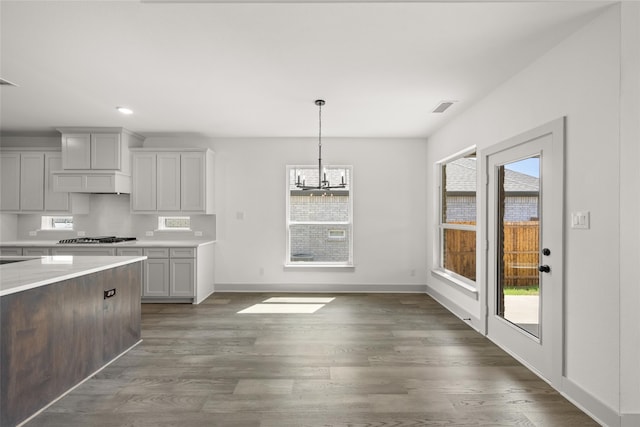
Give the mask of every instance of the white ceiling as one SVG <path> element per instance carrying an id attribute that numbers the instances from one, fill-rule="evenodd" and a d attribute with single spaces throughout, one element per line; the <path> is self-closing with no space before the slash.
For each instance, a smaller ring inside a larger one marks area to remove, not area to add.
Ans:
<path id="1" fill-rule="evenodd" d="M 280 137 L 317 135 L 317 97 L 328 101 L 323 110 L 323 137 L 424 137 L 531 62 L 603 10 L 607 2 L 367 2 L 181 3 L 143 3 L 131 1 L 1 1 L 1 27 L 0 76 L 20 86 L 1 88 L 0 123 L 3 134 L 42 133 L 63 126 L 122 126 L 145 135 L 187 133 L 213 137 Z M 460 101 L 442 115 L 430 114 L 441 100 Z M 135 110 L 132 116 L 123 116 L 114 109 L 121 104 Z"/>

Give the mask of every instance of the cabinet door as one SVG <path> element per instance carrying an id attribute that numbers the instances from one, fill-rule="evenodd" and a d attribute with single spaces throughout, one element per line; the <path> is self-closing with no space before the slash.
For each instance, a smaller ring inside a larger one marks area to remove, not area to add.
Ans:
<path id="1" fill-rule="evenodd" d="M 91 134 L 91 169 L 98 169 L 119 170 L 121 167 L 121 138 L 120 134 Z"/>
<path id="2" fill-rule="evenodd" d="M 63 169 L 90 169 L 91 165 L 91 134 L 63 134 L 62 140 Z"/>
<path id="3" fill-rule="evenodd" d="M 171 277 L 170 284 L 170 295 L 178 297 L 194 297 L 195 279 L 195 259 L 170 259 L 170 266 Z"/>
<path id="4" fill-rule="evenodd" d="M 44 211 L 44 153 L 21 153 L 20 180 L 20 209 L 23 211 Z"/>
<path id="5" fill-rule="evenodd" d="M 144 279 L 143 296 L 148 297 L 160 297 L 169 295 L 169 259 L 147 259 L 144 263 Z"/>
<path id="6" fill-rule="evenodd" d="M 181 166 L 179 153 L 157 153 L 157 211 L 181 211 L 180 200 Z"/>
<path id="7" fill-rule="evenodd" d="M 133 153 L 132 191 L 131 198 L 131 207 L 132 211 L 156 211 L 156 155 L 153 153 L 141 153 Z"/>
<path id="8" fill-rule="evenodd" d="M 70 198 L 69 193 L 63 192 L 53 192 L 53 186 L 54 180 L 51 172 L 62 170 L 62 157 L 61 153 L 45 153 L 45 179 L 44 202 L 44 211 L 61 212 L 70 212 Z"/>
<path id="9" fill-rule="evenodd" d="M 0 211 L 18 211 L 20 208 L 20 153 L 2 153 L 0 156 Z"/>
<path id="10" fill-rule="evenodd" d="M 204 212 L 206 207 L 205 192 L 207 183 L 205 179 L 206 175 L 205 153 L 183 153 L 181 157 L 181 211 Z"/>

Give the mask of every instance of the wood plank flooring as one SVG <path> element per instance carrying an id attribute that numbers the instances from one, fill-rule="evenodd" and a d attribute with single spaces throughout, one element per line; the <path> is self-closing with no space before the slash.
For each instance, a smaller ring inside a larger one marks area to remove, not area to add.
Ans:
<path id="1" fill-rule="evenodd" d="M 142 343 L 27 424 L 28 427 L 100 427 L 104 426 L 161 427 L 177 426 L 280 427 L 537 426 L 579 427 L 598 426 L 595 422 L 512 358 L 427 296 L 416 294 L 336 294 L 334 300 L 312 314 L 241 314 L 237 312 L 274 296 L 314 297 L 306 295 L 216 293 L 199 306 L 183 304 L 145 304 L 142 308 Z"/>

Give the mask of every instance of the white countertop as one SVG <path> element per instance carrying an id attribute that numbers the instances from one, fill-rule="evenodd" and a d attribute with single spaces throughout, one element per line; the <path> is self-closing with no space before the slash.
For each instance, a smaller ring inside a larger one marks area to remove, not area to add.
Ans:
<path id="1" fill-rule="evenodd" d="M 0 265 L 0 297 L 38 287 L 85 275 L 120 266 L 145 260 L 147 256 L 54 256 L 32 257 L 0 257 L 4 260 L 14 260 L 18 259 L 27 260 Z"/>
<path id="2" fill-rule="evenodd" d="M 116 243 L 106 243 L 102 244 L 98 243 L 84 244 L 59 244 L 57 240 L 18 240 L 14 241 L 4 241 L 0 242 L 0 246 L 9 247 L 108 247 L 112 248 L 125 247 L 197 247 L 210 244 L 214 244 L 215 240 L 140 240 Z"/>

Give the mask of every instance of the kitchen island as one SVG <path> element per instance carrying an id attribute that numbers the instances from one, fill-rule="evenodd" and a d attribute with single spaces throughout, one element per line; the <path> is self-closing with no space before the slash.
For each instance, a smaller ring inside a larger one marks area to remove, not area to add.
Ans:
<path id="1" fill-rule="evenodd" d="M 106 256 L 96 257 L 46 256 L 42 257 L 1 257 L 0 273 L 0 426 L 15 426 L 25 421 L 140 342 L 140 297 L 143 256 Z"/>

